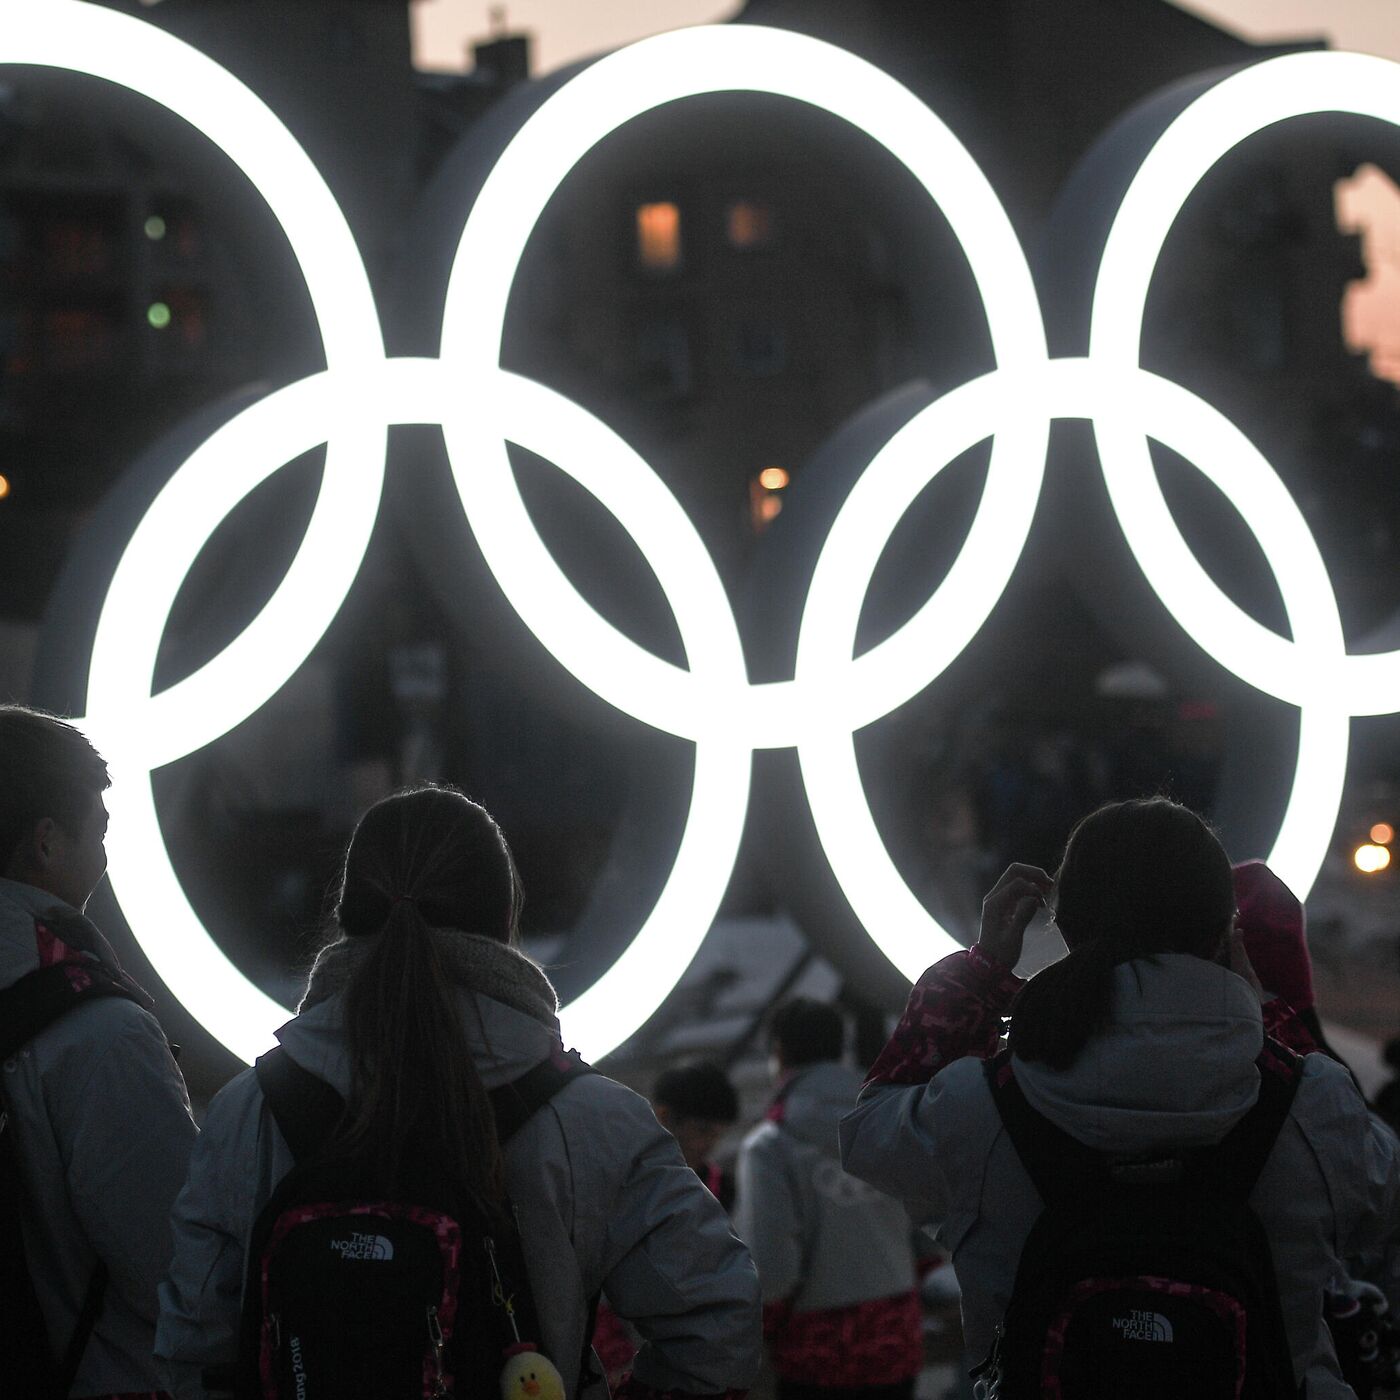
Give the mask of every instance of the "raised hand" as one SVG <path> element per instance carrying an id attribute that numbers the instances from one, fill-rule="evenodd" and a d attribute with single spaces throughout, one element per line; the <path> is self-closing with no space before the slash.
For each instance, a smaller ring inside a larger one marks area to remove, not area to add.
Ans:
<path id="1" fill-rule="evenodd" d="M 1053 878 L 1040 868 L 1024 864 L 1011 864 L 983 900 L 978 946 L 992 959 L 1007 967 L 1013 967 L 1020 959 L 1025 931 L 1036 911 L 1043 906 L 1053 886 Z"/>

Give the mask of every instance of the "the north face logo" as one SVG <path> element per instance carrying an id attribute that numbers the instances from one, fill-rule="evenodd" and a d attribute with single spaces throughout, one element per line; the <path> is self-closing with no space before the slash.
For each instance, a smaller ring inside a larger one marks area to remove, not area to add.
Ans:
<path id="1" fill-rule="evenodd" d="M 392 1242 L 384 1236 L 355 1232 L 348 1238 L 331 1240 L 331 1248 L 346 1260 L 391 1261 L 395 1255 Z"/>
<path id="2" fill-rule="evenodd" d="M 1161 1314 L 1148 1311 L 1135 1310 L 1127 1317 L 1115 1317 L 1112 1321 L 1113 1326 L 1127 1341 L 1174 1342 L 1172 1323 Z"/>

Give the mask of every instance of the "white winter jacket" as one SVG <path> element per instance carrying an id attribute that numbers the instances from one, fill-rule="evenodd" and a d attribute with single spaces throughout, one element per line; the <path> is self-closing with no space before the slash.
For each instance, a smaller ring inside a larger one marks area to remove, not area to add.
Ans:
<path id="1" fill-rule="evenodd" d="M 1262 1026 L 1259 1002 L 1244 980 L 1212 962 L 1174 953 L 1117 967 L 1111 1020 L 1065 1072 L 1016 1059 L 1016 1079 L 1033 1108 L 1088 1146 L 1128 1154 L 1218 1142 L 1257 1098 Z M 966 1057 L 945 1065 L 927 1083 L 869 1083 L 842 1125 L 843 1156 L 849 1171 L 902 1197 L 950 1251 L 963 1292 L 964 1327 L 971 1355 L 986 1356 L 1009 1300 L 1021 1249 L 1042 1205 L 1002 1125 L 979 1059 Z M 1292 1109 L 1250 1200 L 1272 1245 L 1295 1375 L 1307 1381 L 1307 1400 L 1341 1400 L 1354 1394 L 1341 1380 L 1322 1312 L 1322 1291 L 1348 1260 L 1376 1256 L 1400 1229 L 1400 1177 L 1395 1136 L 1372 1118 L 1346 1070 L 1322 1054 L 1308 1055 Z M 907 1054 L 920 1035 L 933 1042 L 950 1028 L 953 1040 L 987 1009 L 1005 1011 L 1008 974 L 982 968 L 966 953 L 953 955 L 923 975 L 891 1048 L 903 1037 Z"/>
<path id="2" fill-rule="evenodd" d="M 860 1089 L 858 1072 L 833 1061 L 798 1069 L 784 1087 L 779 1113 L 752 1130 L 742 1144 L 737 1165 L 736 1228 L 754 1254 L 765 1302 L 788 1301 L 797 1312 L 837 1308 L 912 1292 L 916 1282 L 912 1226 L 906 1209 L 896 1200 L 849 1175 L 840 1165 L 837 1126 Z"/>
<path id="3" fill-rule="evenodd" d="M 171 1257 L 169 1215 L 197 1134 L 182 1079 L 157 1020 L 133 1000 L 100 997 L 70 1010 L 3 1065 L 4 1094 L 25 1192 L 21 1215 L 27 1260 L 47 1326 L 50 1349 L 60 1356 L 67 1344 L 98 1260 L 110 1271 L 105 1299 L 70 1393 L 77 1397 L 156 1390 L 160 1384 L 153 1352 L 158 1283 Z M 106 946 L 79 912 L 35 887 L 0 878 L 0 986 L 8 986 L 41 965 L 39 922 L 61 943 L 65 932 L 75 948 L 59 956 L 96 957 L 96 952 L 76 952 L 77 945 Z M 55 956 L 55 944 L 46 941 L 46 956 Z M 0 1394 L 10 1394 L 0 1376 Z"/>
<path id="4" fill-rule="evenodd" d="M 758 1368 L 762 1348 L 758 1283 L 748 1252 L 731 1233 L 724 1211 L 685 1164 L 674 1138 L 659 1125 L 645 1099 L 602 1075 L 587 1075 L 569 1083 L 509 1140 L 504 1152 L 508 1190 L 517 1212 L 546 1352 L 559 1366 L 568 1396 L 575 1392 L 586 1324 L 587 1300 L 603 1289 L 617 1313 L 632 1322 L 644 1341 L 634 1363 L 634 1378 L 645 1387 L 707 1395 L 749 1386 Z M 180 1400 L 204 1396 L 201 1370 L 234 1362 L 247 1246 L 254 1220 L 293 1161 L 250 1069 L 236 1077 L 213 1100 L 174 1215 L 175 1256 L 162 1290 L 157 1351 L 166 1362 L 168 1386 Z M 515 1080 L 549 1055 L 557 1032 L 500 1000 L 460 991 L 462 1023 L 487 1088 Z M 305 1011 L 278 1031 L 278 1039 L 296 1063 L 348 1094 L 350 1066 L 338 995 Z"/>

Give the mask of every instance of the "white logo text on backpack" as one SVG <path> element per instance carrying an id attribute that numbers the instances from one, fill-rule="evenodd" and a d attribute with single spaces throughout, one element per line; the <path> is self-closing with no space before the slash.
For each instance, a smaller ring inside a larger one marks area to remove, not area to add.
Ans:
<path id="1" fill-rule="evenodd" d="M 1135 1341 L 1174 1342 L 1172 1323 L 1161 1314 L 1148 1311 L 1134 1310 L 1127 1317 L 1113 1317 L 1113 1327 L 1120 1332 L 1124 1340 Z"/>
<path id="2" fill-rule="evenodd" d="M 306 1385 L 307 1381 L 300 1338 L 295 1336 L 291 1338 L 290 1347 L 294 1378 L 296 1400 L 306 1400 L 307 1389 Z"/>
<path id="3" fill-rule="evenodd" d="M 331 1248 L 346 1260 L 358 1260 L 391 1261 L 395 1255 L 392 1242 L 384 1236 L 355 1232 L 348 1238 L 331 1240 Z"/>

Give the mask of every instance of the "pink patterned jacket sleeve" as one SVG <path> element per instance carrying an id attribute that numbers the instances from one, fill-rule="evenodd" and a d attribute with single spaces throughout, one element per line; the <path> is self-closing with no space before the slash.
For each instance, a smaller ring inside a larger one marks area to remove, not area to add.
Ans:
<path id="1" fill-rule="evenodd" d="M 1281 997 L 1275 996 L 1261 1005 L 1265 1034 L 1281 1043 L 1299 1055 L 1305 1055 L 1319 1051 L 1319 1047 L 1306 1023 L 1301 1020 L 1290 1004 Z"/>
<path id="2" fill-rule="evenodd" d="M 1011 970 L 991 959 L 979 946 L 947 956 L 927 970 L 912 989 L 903 1017 L 869 1073 L 867 1084 L 925 1084 L 946 1065 L 964 1057 L 990 1058 L 995 1052 L 1011 1002 L 1023 983 Z"/>

